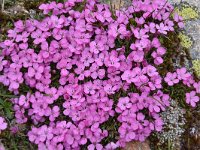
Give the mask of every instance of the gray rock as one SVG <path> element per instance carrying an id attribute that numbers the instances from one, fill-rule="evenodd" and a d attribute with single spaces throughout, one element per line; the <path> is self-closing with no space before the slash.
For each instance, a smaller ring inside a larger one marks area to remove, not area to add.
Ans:
<path id="1" fill-rule="evenodd" d="M 194 59 L 200 59 L 200 18 L 192 20 L 190 20 L 185 22 L 185 28 L 186 34 L 190 36 L 193 40 L 194 41 L 193 45 L 190 50 L 190 54 L 193 60 Z M 172 3 L 172 4 L 176 4 L 178 6 L 183 2 L 187 2 L 189 5 L 194 6 L 198 9 L 199 12 L 200 10 L 200 0 L 170 0 L 168 1 Z"/>

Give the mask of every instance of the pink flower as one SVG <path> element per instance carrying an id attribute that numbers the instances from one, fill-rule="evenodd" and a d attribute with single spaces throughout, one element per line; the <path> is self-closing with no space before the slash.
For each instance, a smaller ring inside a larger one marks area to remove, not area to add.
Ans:
<path id="1" fill-rule="evenodd" d="M 157 29 L 159 33 L 166 34 L 167 34 L 168 27 L 166 26 L 162 23 L 159 24 L 161 25 L 156 24 L 156 29 Z"/>
<path id="2" fill-rule="evenodd" d="M 34 44 L 39 44 L 45 41 L 46 41 L 44 34 L 42 34 L 42 31 L 38 29 L 39 30 L 34 31 L 31 35 L 31 36 L 34 40 Z"/>
<path id="3" fill-rule="evenodd" d="M 49 127 L 49 128 L 45 125 L 44 125 L 41 127 L 40 128 L 38 132 L 39 136 L 39 140 L 42 142 L 44 142 L 46 139 L 51 140 L 53 137 L 52 130 L 53 129 Z"/>
<path id="4" fill-rule="evenodd" d="M 91 95 L 95 94 L 95 86 L 91 83 L 93 82 L 88 82 L 88 83 L 84 85 L 84 92 L 87 94 L 91 94 Z"/>
<path id="5" fill-rule="evenodd" d="M 143 61 L 144 59 L 144 52 L 142 51 L 133 51 L 129 56 L 130 58 L 131 56 L 134 61 L 139 63 Z"/>
<path id="6" fill-rule="evenodd" d="M 30 141 L 38 144 L 39 142 L 39 140 L 38 135 L 39 137 L 38 133 L 38 129 L 35 127 L 34 126 L 31 130 L 31 131 L 28 132 L 28 136 Z"/>
<path id="7" fill-rule="evenodd" d="M 0 71 L 2 71 L 4 66 L 9 62 L 7 60 L 3 60 L 3 57 L 0 57 Z"/>
<path id="8" fill-rule="evenodd" d="M 193 91 L 189 93 L 186 93 L 186 103 L 191 105 L 192 107 L 196 107 L 196 103 L 199 101 L 199 97 L 195 95 L 197 94 L 195 93 L 197 92 Z"/>
<path id="9" fill-rule="evenodd" d="M 152 77 L 150 82 L 148 82 L 148 84 L 151 90 L 160 89 L 162 88 L 161 82 L 162 84 L 162 78 L 158 76 L 154 76 Z"/>
<path id="10" fill-rule="evenodd" d="M 0 142 L 0 150 L 6 150 L 4 145 Z"/>
<path id="11" fill-rule="evenodd" d="M 158 74 L 157 69 L 153 66 L 149 65 L 146 67 L 146 70 L 147 74 L 151 77 L 159 75 Z"/>
<path id="12" fill-rule="evenodd" d="M 195 92 L 200 94 L 200 82 L 196 82 L 198 83 L 194 83 L 193 85 L 196 90 L 197 91 Z"/>
<path id="13" fill-rule="evenodd" d="M 44 67 L 43 66 L 39 66 L 39 64 L 33 64 L 33 67 L 29 67 L 28 70 L 28 76 L 30 77 L 34 77 L 38 80 L 41 79 L 43 71 L 44 71 Z"/>
<path id="14" fill-rule="evenodd" d="M 184 28 L 183 18 L 176 13 L 174 15 L 174 21 L 178 23 L 178 25 L 180 28 Z"/>
<path id="15" fill-rule="evenodd" d="M 43 10 L 43 14 L 48 14 L 50 12 L 51 8 L 49 5 L 51 4 L 41 4 L 39 7 L 39 9 Z"/>
<path id="16" fill-rule="evenodd" d="M 107 94 L 114 94 L 117 89 L 117 86 L 113 86 L 109 84 L 108 83 L 105 87 L 104 85 L 104 89 Z"/>
<path id="17" fill-rule="evenodd" d="M 52 24 L 52 27 L 61 28 L 62 28 L 64 21 L 64 19 L 60 17 L 59 19 L 57 16 L 52 15 L 50 19 L 50 23 Z"/>
<path id="18" fill-rule="evenodd" d="M 166 83 L 168 83 L 169 86 L 173 86 L 173 85 L 178 83 L 179 81 L 179 79 L 177 77 L 177 73 L 169 73 L 171 72 L 167 73 L 166 77 L 164 79 Z"/>
<path id="19" fill-rule="evenodd" d="M 137 24 L 141 25 L 145 23 L 145 21 L 143 17 L 137 18 L 136 16 L 135 22 L 136 20 Z"/>
<path id="20" fill-rule="evenodd" d="M 7 127 L 7 123 L 6 123 L 4 118 L 2 117 L 0 117 L 0 132 L 6 129 Z"/>
<path id="21" fill-rule="evenodd" d="M 45 115 L 48 108 L 48 104 L 46 102 L 42 102 L 41 100 L 36 102 L 35 101 L 32 105 L 33 111 L 36 115 L 37 114 L 42 117 L 43 116 Z"/>
<path id="22" fill-rule="evenodd" d="M 25 30 L 30 33 L 34 31 L 36 27 L 34 26 L 33 25 L 33 20 L 26 20 L 25 23 Z"/>
<path id="23" fill-rule="evenodd" d="M 148 25 L 145 25 L 145 27 L 148 31 L 152 33 L 156 33 L 156 24 L 152 22 Z"/>
<path id="24" fill-rule="evenodd" d="M 174 31 L 174 22 L 167 19 L 166 21 L 165 19 L 165 24 L 168 28 L 168 31 Z"/>
<path id="25" fill-rule="evenodd" d="M 156 51 L 157 53 L 157 55 L 162 56 L 166 53 L 166 49 L 165 49 L 162 47 L 158 47 Z"/>
<path id="26" fill-rule="evenodd" d="M 144 69 L 146 68 L 142 69 L 138 67 L 135 67 L 133 70 L 134 73 L 136 73 L 136 76 L 133 80 L 133 81 L 135 84 L 139 83 L 137 84 L 141 85 L 145 83 L 148 82 L 148 78 L 147 77 L 145 74 L 146 73 L 146 69 Z"/>
<path id="27" fill-rule="evenodd" d="M 119 108 L 119 109 L 123 111 L 123 110 L 127 110 L 126 109 L 131 107 L 133 105 L 130 103 L 130 99 L 127 97 L 122 97 L 124 98 L 119 98 L 119 101 L 117 105 Z"/>
<path id="28" fill-rule="evenodd" d="M 15 30 L 18 32 L 22 32 L 23 31 L 25 26 L 24 25 L 23 21 L 21 20 L 18 21 L 14 23 L 15 27 Z"/>
<path id="29" fill-rule="evenodd" d="M 126 70 L 122 75 L 121 77 L 123 81 L 124 80 L 128 83 L 132 83 L 134 78 L 135 78 L 136 75 L 135 72 L 128 70 Z"/>
<path id="30" fill-rule="evenodd" d="M 138 50 L 142 51 L 143 50 L 149 46 L 150 42 L 148 39 L 144 39 L 140 40 L 137 40 L 135 44 L 135 46 Z"/>
<path id="31" fill-rule="evenodd" d="M 101 51 L 105 50 L 104 49 L 104 44 L 101 42 L 100 41 L 96 43 L 97 42 L 93 41 L 90 43 L 90 52 L 97 54 Z"/>
<path id="32" fill-rule="evenodd" d="M 60 112 L 59 113 L 60 110 L 58 106 L 54 106 L 51 111 L 51 115 L 49 116 L 49 120 L 52 121 L 56 120 L 54 119 L 57 118 L 59 116 Z"/>
<path id="33" fill-rule="evenodd" d="M 21 95 L 19 99 L 19 106 L 24 106 L 22 107 L 28 108 L 29 106 L 29 102 L 27 98 L 23 95 Z"/>
<path id="34" fill-rule="evenodd" d="M 28 39 L 29 33 L 25 31 L 21 34 L 18 34 L 16 37 L 15 41 L 17 42 L 21 42 L 21 41 L 25 43 L 29 40 Z"/>
<path id="35" fill-rule="evenodd" d="M 112 55 L 108 58 L 110 59 L 106 62 L 104 63 L 107 63 L 109 67 L 112 67 L 119 68 L 120 66 L 119 60 L 120 62 L 119 58 L 116 57 Z"/>
<path id="36" fill-rule="evenodd" d="M 72 135 L 68 134 L 65 136 L 65 137 L 68 144 L 71 145 L 74 143 L 74 139 Z"/>
<path id="37" fill-rule="evenodd" d="M 64 40 L 62 39 L 67 36 L 67 31 L 56 28 L 54 28 L 52 33 L 55 39 L 58 40 L 62 40 L 60 39 Z"/>
<path id="38" fill-rule="evenodd" d="M 99 150 L 103 150 L 103 146 L 100 144 L 91 144 L 88 146 L 88 150 L 96 150 L 94 149 Z"/>
<path id="39" fill-rule="evenodd" d="M 160 106 L 160 102 L 159 104 L 160 98 L 157 96 L 153 96 L 155 97 L 149 99 L 151 100 L 149 106 L 149 111 L 153 113 L 154 112 L 156 112 L 157 113 L 161 111 Z"/>
<path id="40" fill-rule="evenodd" d="M 156 131 L 160 131 L 158 132 L 162 131 L 163 125 L 164 124 L 162 120 L 161 119 L 157 119 L 156 121 L 155 119 L 155 127 Z"/>
<path id="41" fill-rule="evenodd" d="M 38 29 L 42 31 L 45 36 L 47 33 L 49 34 L 49 32 L 47 32 L 50 28 L 51 22 L 50 23 L 49 19 L 45 19 L 40 22 L 36 22 L 35 24 Z"/>
<path id="42" fill-rule="evenodd" d="M 118 31 L 120 34 L 120 38 L 122 38 L 122 39 L 127 36 L 129 36 L 130 31 L 127 30 L 125 25 L 123 24 L 122 23 L 119 27 Z"/>
<path id="43" fill-rule="evenodd" d="M 140 29 L 134 29 L 133 32 L 136 38 L 139 39 L 145 39 L 149 37 L 146 33 L 148 32 L 144 29 L 138 30 Z"/>
<path id="44" fill-rule="evenodd" d="M 8 30 L 8 37 L 15 38 L 16 38 L 17 34 L 17 31 L 15 30 L 10 30 L 12 29 Z"/>
<path id="45" fill-rule="evenodd" d="M 109 25 L 109 27 L 108 34 L 112 37 L 116 38 L 117 37 L 119 33 L 118 32 L 118 24 L 113 24 Z"/>
<path id="46" fill-rule="evenodd" d="M 113 142 L 112 142 L 108 144 L 107 144 L 105 148 L 108 150 L 113 150 L 119 147 L 119 145 Z"/>
<path id="47" fill-rule="evenodd" d="M 126 142 L 129 142 L 134 140 L 136 135 L 135 134 L 134 132 L 130 132 L 128 133 L 127 133 L 125 138 Z"/>
<path id="48" fill-rule="evenodd" d="M 166 52 L 167 51 L 163 48 L 161 47 L 157 47 L 159 48 L 150 55 L 154 58 L 154 63 L 157 65 L 159 65 L 163 63 L 163 58 L 162 57 Z"/>
<path id="49" fill-rule="evenodd" d="M 104 53 L 100 53 L 95 60 L 96 64 L 99 66 L 103 66 L 105 58 L 106 57 Z"/>
<path id="50" fill-rule="evenodd" d="M 156 48 L 162 47 L 161 46 L 161 44 L 158 38 L 153 38 L 152 42 L 152 46 Z"/>
<path id="51" fill-rule="evenodd" d="M 91 53 L 90 53 L 86 51 L 84 51 L 83 53 L 82 51 L 82 56 L 80 60 L 82 63 L 83 61 L 84 66 L 88 67 L 90 64 L 94 62 L 94 60 Z"/>
<path id="52" fill-rule="evenodd" d="M 15 126 L 10 127 L 10 129 L 11 133 L 15 134 L 19 131 L 19 127 L 17 125 Z"/>
<path id="53" fill-rule="evenodd" d="M 98 76 L 101 80 L 102 79 L 104 78 L 106 73 L 105 69 L 99 69 L 98 72 Z"/>
<path id="54" fill-rule="evenodd" d="M 186 68 L 180 68 L 182 69 L 178 69 L 176 70 L 178 79 L 181 80 L 188 80 L 190 77 L 191 76 L 190 73 L 187 72 Z"/>

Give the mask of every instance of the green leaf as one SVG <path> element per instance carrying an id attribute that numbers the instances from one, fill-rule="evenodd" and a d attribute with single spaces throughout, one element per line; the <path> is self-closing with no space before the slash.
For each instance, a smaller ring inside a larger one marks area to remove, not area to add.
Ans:
<path id="1" fill-rule="evenodd" d="M 12 98 L 16 98 L 18 96 L 12 95 L 11 95 L 0 93 L 0 97 Z"/>
<path id="2" fill-rule="evenodd" d="M 3 99 L 0 98 L 0 104 L 3 105 L 4 105 L 4 103 Z"/>
<path id="3" fill-rule="evenodd" d="M 13 117 L 13 112 L 11 112 L 11 110 L 7 108 L 6 110 L 5 108 L 6 116 L 10 119 L 14 118 Z"/>

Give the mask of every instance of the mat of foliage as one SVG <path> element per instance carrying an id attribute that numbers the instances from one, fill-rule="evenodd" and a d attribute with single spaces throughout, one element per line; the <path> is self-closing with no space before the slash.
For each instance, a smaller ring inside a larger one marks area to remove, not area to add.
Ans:
<path id="1" fill-rule="evenodd" d="M 187 93 L 184 95 L 185 103 L 194 107 L 199 100 L 200 88 L 200 82 L 196 81 L 192 75 L 184 68 L 179 68 L 175 70 L 168 70 L 161 71 L 168 49 L 163 46 L 163 40 L 184 26 L 182 18 L 175 13 L 173 6 L 169 4 L 166 0 L 134 0 L 131 6 L 126 9 L 122 9 L 114 12 L 105 4 L 101 4 L 95 0 L 68 0 L 67 2 L 61 3 L 54 2 L 43 4 L 39 7 L 43 12 L 44 16 L 41 20 L 34 20 L 32 19 L 24 21 L 20 20 L 14 23 L 14 29 L 10 29 L 7 35 L 7 39 L 0 44 L 1 49 L 0 62 L 0 83 L 7 87 L 10 92 L 14 93 L 15 97 L 9 99 L 13 104 L 16 122 L 19 124 L 24 124 L 28 130 L 27 133 L 29 141 L 37 145 L 40 150 L 46 149 L 51 150 L 73 149 L 77 150 L 86 148 L 90 150 L 115 149 L 125 146 L 126 143 L 134 140 L 143 141 L 150 136 L 152 132 L 161 131 L 163 123 L 160 113 L 166 109 L 170 104 L 171 95 L 174 95 L 165 87 L 172 88 L 179 83 L 187 89 Z M 0 116 L 0 130 L 2 131 L 9 127 L 5 119 Z M 108 121 L 111 126 L 104 126 Z M 17 129 L 12 128 L 12 132 L 16 132 Z"/>

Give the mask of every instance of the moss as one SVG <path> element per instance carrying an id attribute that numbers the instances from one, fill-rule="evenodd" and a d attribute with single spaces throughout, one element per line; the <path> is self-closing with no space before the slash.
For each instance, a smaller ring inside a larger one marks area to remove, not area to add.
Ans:
<path id="1" fill-rule="evenodd" d="M 172 72 L 175 71 L 174 65 L 176 58 L 179 58 L 180 56 L 180 39 L 179 39 L 177 34 L 175 33 L 172 33 L 168 34 L 168 37 L 159 37 L 159 39 L 161 43 L 167 50 L 167 52 L 164 57 L 164 63 L 159 66 L 157 66 L 158 71 L 160 75 L 164 77 L 168 72 Z M 151 52 L 149 57 L 150 57 L 152 62 L 148 62 L 150 63 L 153 63 L 153 60 L 151 56 Z"/>
<path id="2" fill-rule="evenodd" d="M 179 15 L 183 17 L 184 20 L 188 20 L 195 19 L 199 18 L 199 14 L 198 9 L 186 3 L 183 4 L 178 8 L 176 10 Z"/>
<path id="3" fill-rule="evenodd" d="M 188 49 L 192 47 L 193 43 L 192 39 L 187 35 L 183 33 L 179 33 L 178 38 L 179 38 L 181 43 L 180 43 L 182 47 L 187 48 Z"/>
<path id="4" fill-rule="evenodd" d="M 109 118 L 109 120 L 101 125 L 101 129 L 103 130 L 107 130 L 109 132 L 108 136 L 101 141 L 102 144 L 105 145 L 106 145 L 112 141 L 113 142 L 117 142 L 117 141 L 119 137 L 118 129 L 120 125 L 120 124 L 117 120 L 117 116 L 116 116 L 112 118 Z"/>
<path id="5" fill-rule="evenodd" d="M 200 59 L 197 59 L 192 61 L 193 67 L 194 70 L 198 78 L 199 76 L 200 78 Z"/>

